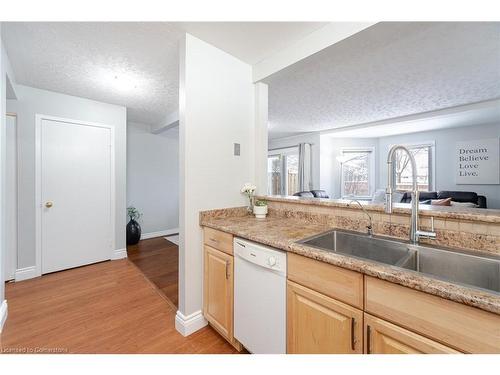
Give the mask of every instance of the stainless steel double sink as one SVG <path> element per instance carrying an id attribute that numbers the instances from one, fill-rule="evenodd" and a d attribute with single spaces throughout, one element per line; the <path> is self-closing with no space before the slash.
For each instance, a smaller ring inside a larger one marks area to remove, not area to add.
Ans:
<path id="1" fill-rule="evenodd" d="M 500 257 L 492 256 L 479 256 L 470 252 L 446 249 L 427 245 L 414 245 L 408 242 L 394 240 L 382 237 L 365 235 L 360 233 L 340 230 L 333 230 L 297 242 L 327 251 L 381 263 L 417 272 L 446 281 L 484 289 L 500 294 Z"/>

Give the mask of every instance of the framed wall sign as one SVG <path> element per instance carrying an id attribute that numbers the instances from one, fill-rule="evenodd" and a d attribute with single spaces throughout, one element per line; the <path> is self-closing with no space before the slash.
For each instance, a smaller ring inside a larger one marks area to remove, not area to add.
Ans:
<path id="1" fill-rule="evenodd" d="M 456 184 L 500 184 L 500 166 L 499 162 L 500 156 L 499 138 L 492 138 L 490 139 L 459 141 L 456 145 Z"/>

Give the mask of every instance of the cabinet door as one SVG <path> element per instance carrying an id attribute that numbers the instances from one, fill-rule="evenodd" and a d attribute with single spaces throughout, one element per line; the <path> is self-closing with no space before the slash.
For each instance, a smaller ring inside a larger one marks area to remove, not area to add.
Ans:
<path id="1" fill-rule="evenodd" d="M 205 245 L 204 248 L 204 314 L 207 319 L 222 335 L 231 340 L 233 335 L 233 257 L 225 253 Z"/>
<path id="2" fill-rule="evenodd" d="M 288 280 L 287 285 L 287 352 L 295 354 L 339 354 L 362 353 L 362 347 L 363 315 L 362 311 L 295 283 Z"/>
<path id="3" fill-rule="evenodd" d="M 459 352 L 452 349 L 439 343 L 402 328 L 393 324 L 365 313 L 364 315 L 365 333 L 365 353 L 370 354 L 442 354 L 449 353 L 458 354 Z"/>

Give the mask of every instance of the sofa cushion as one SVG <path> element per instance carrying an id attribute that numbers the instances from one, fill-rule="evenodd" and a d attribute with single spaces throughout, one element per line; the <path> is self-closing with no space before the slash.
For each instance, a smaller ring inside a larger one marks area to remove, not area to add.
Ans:
<path id="1" fill-rule="evenodd" d="M 436 192 L 420 192 L 419 195 L 419 201 L 423 201 L 435 199 L 438 199 L 438 193 Z M 406 203 L 410 203 L 411 201 L 411 192 L 405 192 L 403 197 L 402 202 Z"/>
<path id="2" fill-rule="evenodd" d="M 478 198 L 477 193 L 473 192 L 459 191 L 439 191 L 438 194 L 438 199 L 442 199 L 449 198 L 456 202 L 471 202 L 477 204 L 477 202 Z"/>
<path id="3" fill-rule="evenodd" d="M 443 199 L 437 199 L 431 200 L 431 205 L 438 206 L 451 206 L 451 198 L 445 198 Z"/>
<path id="4" fill-rule="evenodd" d="M 480 207 L 476 204 L 472 202 L 459 202 L 451 201 L 451 206 L 466 208 L 477 208 Z"/>
<path id="5" fill-rule="evenodd" d="M 303 192 L 299 192 L 292 194 L 295 196 L 301 197 L 314 198 L 314 195 L 309 191 L 301 191 Z"/>
<path id="6" fill-rule="evenodd" d="M 328 194 L 323 190 L 311 190 L 311 194 L 312 193 L 314 197 L 319 198 L 329 198 Z"/>

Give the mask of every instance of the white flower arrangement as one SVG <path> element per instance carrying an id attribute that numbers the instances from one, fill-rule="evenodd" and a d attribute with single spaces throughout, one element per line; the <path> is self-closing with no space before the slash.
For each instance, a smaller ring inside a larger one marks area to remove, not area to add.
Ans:
<path id="1" fill-rule="evenodd" d="M 249 205 L 247 208 L 248 211 L 251 212 L 253 211 L 253 196 L 256 189 L 256 186 L 251 183 L 245 183 L 241 189 L 241 193 L 246 195 L 248 197 L 249 201 Z"/>
<path id="2" fill-rule="evenodd" d="M 241 193 L 245 194 L 245 195 L 249 196 L 253 195 L 256 189 L 256 186 L 250 183 L 245 183 L 241 189 Z"/>

